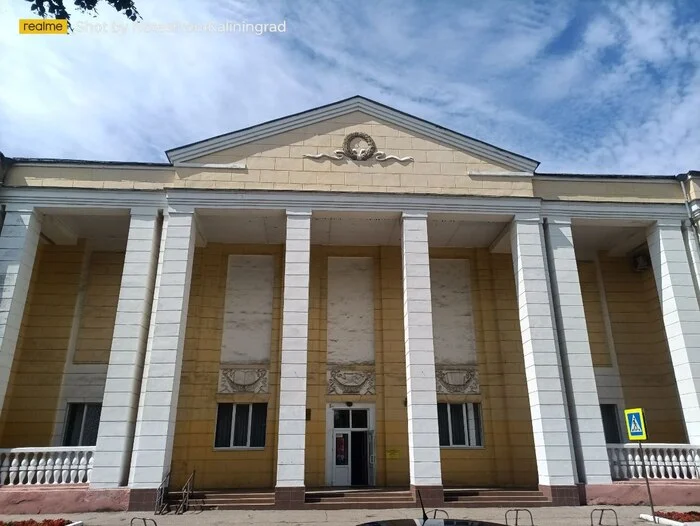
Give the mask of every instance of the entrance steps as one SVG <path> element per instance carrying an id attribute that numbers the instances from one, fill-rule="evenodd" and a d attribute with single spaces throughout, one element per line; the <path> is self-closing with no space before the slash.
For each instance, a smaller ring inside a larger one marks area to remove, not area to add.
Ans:
<path id="1" fill-rule="evenodd" d="M 189 510 L 225 510 L 248 509 L 274 509 L 275 497 L 274 491 L 270 490 L 196 490 L 191 494 Z M 170 510 L 176 510 L 182 498 L 181 492 L 172 492 L 169 494 Z"/>
<path id="2" fill-rule="evenodd" d="M 503 489 L 478 489 L 444 488 L 444 507 L 462 507 L 467 508 L 490 507 L 526 508 L 533 507 L 544 507 L 552 505 L 551 500 L 539 491 L 535 490 Z"/>
<path id="3" fill-rule="evenodd" d="M 420 506 L 414 501 L 410 489 L 400 488 L 321 488 L 306 490 L 304 509 L 371 509 L 412 508 Z M 551 500 L 538 491 L 534 490 L 504 489 L 444 488 L 444 508 L 476 508 L 485 507 L 526 508 L 551 506 Z M 275 497 L 274 490 L 242 490 L 195 490 L 190 498 L 189 511 L 207 510 L 268 509 L 275 509 Z M 182 497 L 181 492 L 170 492 L 169 501 L 171 513 L 176 510 Z"/>
<path id="4" fill-rule="evenodd" d="M 329 489 L 307 490 L 305 498 L 305 508 L 310 509 L 371 509 L 404 508 L 414 507 L 415 503 L 409 490 L 400 489 L 374 488 L 361 489 L 357 488 L 351 488 L 345 489 Z"/>

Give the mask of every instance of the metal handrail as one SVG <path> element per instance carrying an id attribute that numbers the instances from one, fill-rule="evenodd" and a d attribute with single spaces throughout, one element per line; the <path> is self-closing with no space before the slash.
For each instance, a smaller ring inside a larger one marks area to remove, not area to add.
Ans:
<path id="1" fill-rule="evenodd" d="M 176 514 L 181 514 L 189 509 L 189 502 L 193 492 L 195 475 L 196 471 L 193 470 L 182 489 L 182 496 L 181 501 L 176 511 Z"/>
<path id="2" fill-rule="evenodd" d="M 167 508 L 168 512 L 170 507 L 168 496 L 168 491 L 170 479 L 170 472 L 168 472 L 163 479 L 160 485 L 157 490 L 155 504 L 154 515 L 161 515 Z"/>

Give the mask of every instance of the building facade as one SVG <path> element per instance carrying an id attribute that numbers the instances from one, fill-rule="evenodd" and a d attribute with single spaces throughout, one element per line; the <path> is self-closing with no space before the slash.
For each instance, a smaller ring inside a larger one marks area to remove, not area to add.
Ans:
<path id="1" fill-rule="evenodd" d="M 0 240 L 3 285 L 0 291 L 0 500 L 7 511 L 152 508 L 159 488 L 180 489 L 195 471 L 195 488 L 205 490 L 262 490 L 278 508 L 308 506 L 313 488 L 350 487 L 405 488 L 413 503 L 418 489 L 427 504 L 444 504 L 452 488 L 494 488 L 538 492 L 547 504 L 634 503 L 644 498 L 641 457 L 663 502 L 697 504 L 700 473 L 700 253 L 695 225 L 700 187 L 694 178 L 536 174 L 537 162 L 432 124 L 359 96 L 343 101 L 168 151 L 168 164 L 114 163 L 46 159 L 4 159 L 0 202 L 5 210 Z M 650 440 L 641 451 L 626 441 L 622 411 L 631 406 L 644 408 Z"/>

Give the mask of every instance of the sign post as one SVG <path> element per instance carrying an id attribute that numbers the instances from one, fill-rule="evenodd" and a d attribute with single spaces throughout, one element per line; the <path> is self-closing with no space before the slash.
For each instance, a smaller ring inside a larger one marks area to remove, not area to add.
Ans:
<path id="1" fill-rule="evenodd" d="M 649 481 L 644 459 L 644 454 L 642 444 L 643 441 L 647 440 L 647 432 L 643 409 L 641 408 L 635 408 L 633 409 L 626 409 L 624 412 L 628 437 L 630 441 L 637 441 L 639 444 L 639 452 L 642 465 L 642 472 L 643 472 L 647 488 L 652 517 L 655 523 L 659 522 L 656 519 Z"/>

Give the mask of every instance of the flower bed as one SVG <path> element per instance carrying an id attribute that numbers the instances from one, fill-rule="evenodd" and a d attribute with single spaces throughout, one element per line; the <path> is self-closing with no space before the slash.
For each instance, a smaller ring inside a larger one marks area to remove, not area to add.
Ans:
<path id="1" fill-rule="evenodd" d="M 640 518 L 647 521 L 668 526 L 700 526 L 700 512 L 694 511 L 687 512 L 667 511 L 660 511 L 655 513 L 655 518 L 647 514 L 641 514 Z"/>
<path id="2" fill-rule="evenodd" d="M 694 511 L 686 512 L 664 511 L 660 511 L 655 513 L 656 516 L 684 523 L 685 522 L 700 522 L 700 512 Z"/>
<path id="3" fill-rule="evenodd" d="M 74 523 L 70 521 L 65 519 L 45 519 L 40 522 L 32 519 L 27 520 L 4 522 L 0 521 L 0 526 L 68 526 Z"/>

